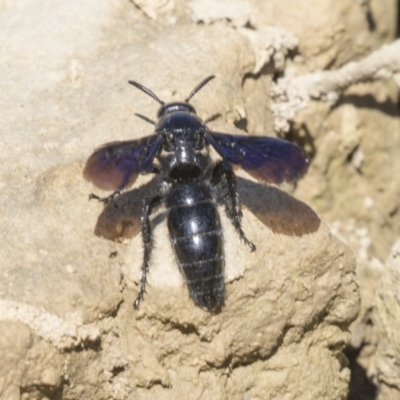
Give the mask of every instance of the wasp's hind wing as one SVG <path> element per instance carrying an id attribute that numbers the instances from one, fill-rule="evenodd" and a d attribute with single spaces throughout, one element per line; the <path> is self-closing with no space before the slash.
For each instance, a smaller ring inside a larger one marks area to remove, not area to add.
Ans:
<path id="1" fill-rule="evenodd" d="M 151 172 L 153 168 L 153 159 L 157 154 L 162 141 L 161 137 L 156 135 L 152 135 L 137 140 L 113 142 L 105 144 L 95 150 L 86 163 L 83 174 L 86 179 L 101 189 L 119 191 L 132 185 L 135 181 L 139 173 L 147 172 Z"/>
<path id="2" fill-rule="evenodd" d="M 285 182 L 295 182 L 307 173 L 309 165 L 309 158 L 303 149 L 295 144 L 282 139 L 270 137 L 265 137 L 241 135 L 233 135 L 214 132 L 206 132 L 205 137 L 206 141 L 215 148 L 222 158 L 233 164 L 238 165 L 255 178 L 263 183 L 274 184 L 279 184 Z"/>

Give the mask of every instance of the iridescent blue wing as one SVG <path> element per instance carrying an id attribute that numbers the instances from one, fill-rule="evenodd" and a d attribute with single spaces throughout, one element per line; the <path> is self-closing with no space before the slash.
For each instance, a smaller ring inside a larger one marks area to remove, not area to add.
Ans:
<path id="1" fill-rule="evenodd" d="M 140 173 L 151 172 L 153 169 L 153 159 L 157 154 L 163 139 L 157 135 L 152 135 L 137 140 L 113 142 L 105 144 L 95 150 L 86 163 L 83 174 L 86 179 L 98 187 L 104 190 L 121 190 L 133 184 Z"/>
<path id="2" fill-rule="evenodd" d="M 234 135 L 212 132 L 206 132 L 205 137 L 206 141 L 215 148 L 222 158 L 235 165 L 238 165 L 253 177 L 262 182 L 270 184 L 279 184 L 285 182 L 294 182 L 301 178 L 306 173 L 309 166 L 309 158 L 303 149 L 295 144 L 281 139 L 270 137 L 239 135 Z"/>

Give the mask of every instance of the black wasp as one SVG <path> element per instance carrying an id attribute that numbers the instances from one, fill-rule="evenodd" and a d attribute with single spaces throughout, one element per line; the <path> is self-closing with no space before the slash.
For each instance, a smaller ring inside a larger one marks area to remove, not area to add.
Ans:
<path id="1" fill-rule="evenodd" d="M 158 111 L 154 134 L 136 140 L 108 143 L 95 150 L 86 163 L 83 176 L 101 189 L 115 191 L 105 199 L 94 195 L 90 196 L 105 202 L 133 184 L 139 174 L 155 173 L 158 181 L 156 193 L 143 200 L 141 231 L 144 247 L 141 286 L 134 305 L 137 309 L 144 296 L 152 246 L 152 230 L 149 217 L 153 211 L 162 205 L 166 208 L 170 239 L 177 262 L 187 284 L 191 296 L 195 304 L 212 312 L 219 311 L 224 301 L 224 264 L 223 237 L 217 205 L 221 203 L 239 236 L 254 252 L 255 246 L 246 236 L 241 227 L 242 212 L 232 165 L 239 166 L 256 179 L 267 184 L 289 182 L 295 182 L 305 174 L 310 163 L 306 154 L 299 146 L 278 138 L 226 134 L 210 131 L 205 124 L 197 115 L 189 100 L 215 76 L 209 76 L 196 86 L 184 102 L 164 103 L 150 90 L 135 81 L 128 82 L 157 101 L 161 106 Z M 215 163 L 209 156 L 209 145 L 213 146 L 222 159 Z"/>

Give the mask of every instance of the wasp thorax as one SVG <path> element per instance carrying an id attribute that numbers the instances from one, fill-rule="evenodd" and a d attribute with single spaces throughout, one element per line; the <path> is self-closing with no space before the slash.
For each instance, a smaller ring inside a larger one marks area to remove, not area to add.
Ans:
<path id="1" fill-rule="evenodd" d="M 168 154 L 168 153 L 164 155 L 162 162 L 164 170 L 168 171 L 168 175 L 172 180 L 177 181 L 191 181 L 196 179 L 200 177 L 204 168 L 204 156 L 198 153 L 192 148 L 180 148 L 180 149 Z"/>

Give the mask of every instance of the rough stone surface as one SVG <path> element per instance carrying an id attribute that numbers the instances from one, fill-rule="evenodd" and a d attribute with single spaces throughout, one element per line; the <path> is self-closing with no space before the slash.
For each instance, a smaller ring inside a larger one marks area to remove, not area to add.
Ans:
<path id="1" fill-rule="evenodd" d="M 322 68 L 333 68 L 362 57 L 396 35 L 395 0 L 362 2 L 346 1 L 301 2 L 289 0 L 219 2 L 218 7 L 209 1 L 80 1 L 35 3 L 24 1 L 3 3 L 0 9 L 1 50 L 0 137 L 2 160 L 0 167 L 0 331 L 0 395 L 2 399 L 158 399 L 181 398 L 246 399 L 346 399 L 350 375 L 342 350 L 351 337 L 348 328 L 360 309 L 354 257 L 310 208 L 278 189 L 249 182 L 243 173 L 238 185 L 249 209 L 244 211 L 244 230 L 257 246 L 257 253 L 249 253 L 221 212 L 225 239 L 227 296 L 222 313 L 213 315 L 193 306 L 174 260 L 162 214 L 156 218 L 156 244 L 145 302 L 137 313 L 131 306 L 137 292 L 142 254 L 141 240 L 130 220 L 132 211 L 128 206 L 145 192 L 148 178 L 139 178 L 136 191 L 116 199 L 121 207 L 118 213 L 86 199 L 93 188 L 82 179 L 83 164 L 94 148 L 108 141 L 132 139 L 152 133 L 152 126 L 133 115 L 137 112 L 154 120 L 158 104 L 126 83 L 131 78 L 154 90 L 162 100 L 182 100 L 203 77 L 213 73 L 218 77 L 191 100 L 201 118 L 212 119 L 208 126 L 218 131 L 273 134 L 273 118 L 268 94 L 275 74 L 296 75 Z M 314 207 L 353 248 L 356 256 L 371 273 L 360 273 L 376 283 L 380 260 L 384 260 L 399 230 L 399 183 L 393 179 L 393 171 L 399 170 L 397 149 L 400 138 L 397 105 L 398 91 L 394 84 L 377 82 L 350 88 L 336 106 L 315 101 L 295 119 L 288 137 L 304 145 L 313 158 L 310 174 L 291 192 Z M 393 373 L 384 357 L 390 341 L 382 336 L 380 382 L 389 387 Z M 377 316 L 382 334 L 387 332 L 389 317 Z M 372 304 L 374 296 L 362 286 L 368 304 Z M 361 344 L 366 332 L 358 335 Z"/>
<path id="2" fill-rule="evenodd" d="M 376 292 L 372 317 L 376 331 L 376 351 L 373 358 L 373 365 L 370 359 L 369 367 L 375 376 L 380 388 L 379 399 L 390 400 L 399 399 L 400 387 L 400 338 L 399 334 L 400 316 L 400 294 L 399 290 L 400 272 L 400 239 L 394 245 L 384 268 L 382 268 L 381 275 Z"/>

